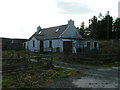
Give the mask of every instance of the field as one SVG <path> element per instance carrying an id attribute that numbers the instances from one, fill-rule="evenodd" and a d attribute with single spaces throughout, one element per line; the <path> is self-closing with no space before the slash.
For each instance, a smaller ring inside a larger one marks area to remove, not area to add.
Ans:
<path id="1" fill-rule="evenodd" d="M 28 53 L 23 51 L 4 51 L 3 56 L 2 69 L 3 67 L 2 74 L 2 86 L 3 90 L 5 88 L 41 88 L 46 84 L 52 82 L 57 78 L 64 78 L 72 76 L 80 75 L 80 73 L 78 73 L 75 71 L 70 70 L 61 68 L 58 68 L 54 67 L 54 66 L 49 59 L 51 57 L 44 59 L 40 58 L 37 58 L 38 62 L 34 62 L 30 61 L 31 57 L 32 56 Z M 32 55 L 40 55 L 35 53 L 33 54 L 32 52 Z M 42 56 L 46 57 L 49 55 L 45 56 L 43 54 Z"/>

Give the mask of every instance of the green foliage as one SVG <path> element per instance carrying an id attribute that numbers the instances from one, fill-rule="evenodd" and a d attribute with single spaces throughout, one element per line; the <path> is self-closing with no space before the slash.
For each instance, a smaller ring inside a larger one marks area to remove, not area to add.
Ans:
<path id="1" fill-rule="evenodd" d="M 91 22 L 89 26 L 90 32 L 90 37 L 93 38 L 103 40 L 108 40 L 112 38 L 112 23 L 113 21 L 112 16 L 108 15 L 106 15 L 103 19 L 99 20 L 98 21 L 96 16 L 94 16 L 91 20 Z"/>
<path id="2" fill-rule="evenodd" d="M 21 58 L 28 57 L 28 52 L 27 52 L 23 50 L 16 51 L 14 50 L 3 50 L 2 53 L 2 58 L 12 58 L 10 59 L 18 58 L 23 57 Z"/>
<path id="3" fill-rule="evenodd" d="M 77 72 L 70 70 L 62 68 L 56 68 L 52 69 L 49 69 L 45 74 L 46 78 L 45 76 L 45 79 L 51 81 L 57 78 L 66 78 L 71 76 L 80 75 L 81 73 L 78 74 Z"/>
<path id="4" fill-rule="evenodd" d="M 101 40 L 109 40 L 114 39 L 118 38 L 116 39 L 120 38 L 120 34 L 119 36 L 120 32 L 120 18 L 118 18 L 114 21 L 113 22 L 113 17 L 109 15 L 109 12 L 107 15 L 103 16 L 102 15 L 101 13 L 100 16 L 98 16 L 100 19 L 97 18 L 97 16 L 93 16 L 93 18 L 89 19 L 89 26 L 85 28 L 85 26 L 84 22 L 82 22 L 80 28 L 78 28 L 79 31 L 81 35 L 85 38 L 89 38 Z"/>
<path id="5" fill-rule="evenodd" d="M 3 77 L 3 82 L 2 80 L 3 86 L 3 88 L 39 88 L 43 86 L 41 85 L 45 85 L 44 84 L 52 82 L 54 79 L 60 78 L 64 78 L 72 76 L 78 75 L 78 73 L 74 71 L 69 70 L 61 68 L 56 68 L 54 69 L 50 69 L 45 72 L 41 72 L 41 74 L 38 70 L 36 71 L 30 70 L 23 73 L 22 72 L 20 73 L 17 72 L 14 76 L 14 74 L 9 74 Z"/>
<path id="6" fill-rule="evenodd" d="M 20 63 L 16 63 L 16 65 L 14 67 L 12 66 L 14 63 L 12 65 L 10 64 L 11 68 L 9 68 L 7 69 L 12 71 L 7 72 L 3 72 L 3 76 L 2 81 L 3 88 L 39 88 L 43 87 L 44 84 L 49 83 L 53 81 L 58 78 L 64 78 L 76 75 L 78 75 L 78 73 L 74 71 L 61 68 L 55 68 L 55 67 L 52 69 L 48 69 L 50 68 L 46 69 L 44 68 L 45 66 L 44 61 L 43 63 L 27 62 L 29 63 L 23 62 L 18 62 Z M 49 67 L 47 63 L 46 65 L 48 67 Z M 15 70 L 18 69 L 20 70 Z M 4 65 L 6 65 L 5 63 Z"/>
<path id="7" fill-rule="evenodd" d="M 114 21 L 113 26 L 113 38 L 117 38 L 116 39 L 120 38 L 120 18 L 118 18 Z"/>
<path id="8" fill-rule="evenodd" d="M 120 50 L 120 48 L 119 41 L 115 40 L 108 40 L 110 41 L 103 40 L 105 41 L 100 41 L 100 48 L 99 52 L 103 54 L 114 54 L 112 55 L 116 54 L 119 54 Z"/>

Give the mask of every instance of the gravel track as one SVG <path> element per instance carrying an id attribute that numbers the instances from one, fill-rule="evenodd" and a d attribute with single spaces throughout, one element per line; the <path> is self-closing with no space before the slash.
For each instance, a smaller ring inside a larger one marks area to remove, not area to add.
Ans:
<path id="1" fill-rule="evenodd" d="M 84 73 L 82 76 L 70 77 L 69 78 L 57 79 L 53 82 L 44 86 L 44 88 L 113 88 L 115 90 L 118 88 L 120 89 L 120 84 L 119 86 L 120 79 L 118 75 L 120 75 L 120 68 L 116 67 L 108 68 L 107 66 L 106 68 L 104 67 L 88 66 L 86 65 L 72 64 L 66 63 L 59 61 L 53 61 L 54 66 L 57 67 L 62 67 L 67 69 L 76 70 L 80 71 Z"/>

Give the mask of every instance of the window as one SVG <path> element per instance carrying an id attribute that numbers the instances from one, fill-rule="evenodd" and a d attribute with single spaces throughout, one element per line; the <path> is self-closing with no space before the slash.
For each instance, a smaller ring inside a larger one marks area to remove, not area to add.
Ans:
<path id="1" fill-rule="evenodd" d="M 60 29 L 58 27 L 55 32 L 58 32 Z"/>
<path id="2" fill-rule="evenodd" d="M 24 45 L 24 48 L 26 48 L 26 43 L 22 44 Z"/>
<path id="3" fill-rule="evenodd" d="M 52 41 L 50 39 L 49 44 L 50 48 L 52 48 Z"/>
<path id="4" fill-rule="evenodd" d="M 35 47 L 35 41 L 33 41 L 33 47 Z"/>
<path id="5" fill-rule="evenodd" d="M 87 47 L 90 51 L 90 42 L 87 42 Z"/>
<path id="6" fill-rule="evenodd" d="M 41 31 L 37 34 L 41 34 L 43 32 Z"/>

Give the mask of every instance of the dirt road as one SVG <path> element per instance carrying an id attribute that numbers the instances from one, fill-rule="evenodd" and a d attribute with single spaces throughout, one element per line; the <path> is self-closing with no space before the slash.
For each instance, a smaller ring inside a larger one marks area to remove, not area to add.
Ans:
<path id="1" fill-rule="evenodd" d="M 43 87 L 48 88 L 118 88 L 120 87 L 119 82 L 120 82 L 120 78 L 117 78 L 120 76 L 118 76 L 120 73 L 119 73 L 120 68 L 116 67 L 108 68 L 102 67 L 98 67 L 92 66 L 82 65 L 70 64 L 59 61 L 54 61 L 55 68 L 56 67 L 61 67 L 69 69 L 82 71 L 84 74 L 82 76 L 72 77 L 61 79 L 57 79 L 52 83 L 48 84 Z"/>

